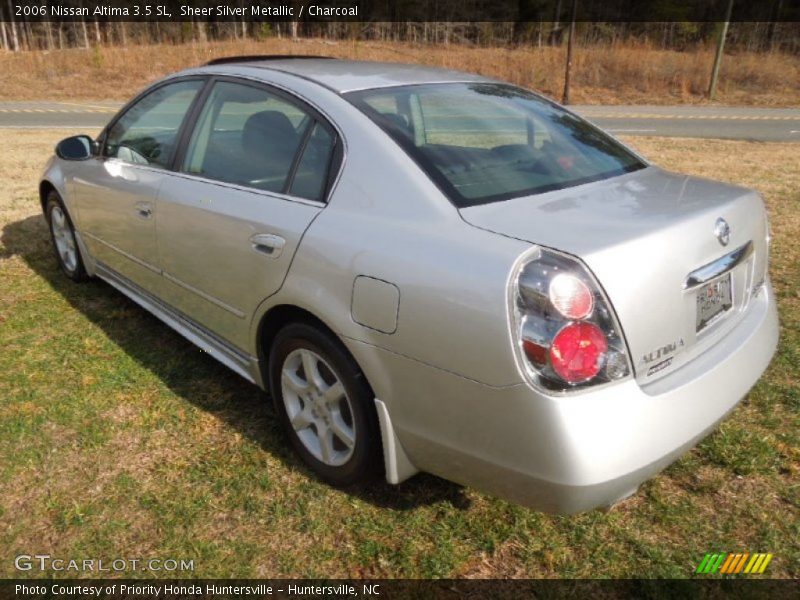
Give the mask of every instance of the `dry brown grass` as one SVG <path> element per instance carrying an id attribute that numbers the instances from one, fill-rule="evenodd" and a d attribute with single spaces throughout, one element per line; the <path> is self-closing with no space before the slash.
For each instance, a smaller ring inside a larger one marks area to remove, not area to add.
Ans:
<path id="1" fill-rule="evenodd" d="M 423 45 L 350 41 L 296 40 L 272 38 L 264 41 L 235 41 L 198 44 L 108 47 L 47 52 L 0 53 L 0 71 L 3 75 L 0 100 L 58 99 L 125 99 L 148 83 L 168 73 L 222 56 L 249 54 L 317 54 L 337 57 L 425 64 L 475 72 L 505 80 L 560 98 L 563 85 L 565 49 L 553 47 L 507 48 L 481 48 L 458 45 Z M 703 102 L 713 58 L 712 51 L 680 52 L 654 49 L 646 45 L 617 45 L 579 48 L 575 52 L 572 99 L 574 103 L 599 104 L 666 104 Z M 727 104 L 748 104 L 770 106 L 797 106 L 800 102 L 800 63 L 795 56 L 777 53 L 726 55 L 721 71 L 718 101 Z"/>

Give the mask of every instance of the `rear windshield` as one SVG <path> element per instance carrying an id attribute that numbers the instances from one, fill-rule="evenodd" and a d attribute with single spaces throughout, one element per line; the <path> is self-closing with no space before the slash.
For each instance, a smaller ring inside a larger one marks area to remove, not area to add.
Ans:
<path id="1" fill-rule="evenodd" d="M 611 177 L 645 167 L 644 163 L 620 144 L 588 123 L 530 92 L 509 85 L 488 83 L 449 83 L 373 89 L 348 93 L 347 98 L 381 127 L 421 166 L 458 207 L 464 207 L 565 188 Z"/>

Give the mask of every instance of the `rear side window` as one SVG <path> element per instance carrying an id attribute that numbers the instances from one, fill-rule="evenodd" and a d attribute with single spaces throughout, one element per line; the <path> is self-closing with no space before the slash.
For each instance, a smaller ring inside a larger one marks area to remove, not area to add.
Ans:
<path id="1" fill-rule="evenodd" d="M 287 193 L 317 200 L 322 194 L 332 151 L 326 148 L 323 137 L 326 130 L 307 112 L 298 106 L 262 88 L 229 82 L 218 82 L 214 86 L 202 110 L 190 140 L 183 166 L 183 171 L 213 179 L 272 192 Z"/>
<path id="2" fill-rule="evenodd" d="M 297 167 L 290 190 L 291 194 L 300 197 L 318 200 L 322 198 L 328 178 L 329 167 L 334 147 L 335 140 L 331 132 L 322 123 L 317 123 L 309 138 Z"/>
<path id="3" fill-rule="evenodd" d="M 179 130 L 187 113 L 204 82 L 199 80 L 193 80 L 164 85 L 151 92 L 131 106 L 114 124 L 107 133 L 104 154 L 130 163 L 167 168 L 170 163 L 175 150 Z"/>
<path id="4" fill-rule="evenodd" d="M 489 83 L 449 83 L 385 88 L 351 92 L 346 97 L 381 127 L 424 169 L 456 206 L 463 207 L 555 190 L 608 178 L 645 167 L 640 160 L 623 146 L 585 121 L 529 92 L 509 85 Z"/>

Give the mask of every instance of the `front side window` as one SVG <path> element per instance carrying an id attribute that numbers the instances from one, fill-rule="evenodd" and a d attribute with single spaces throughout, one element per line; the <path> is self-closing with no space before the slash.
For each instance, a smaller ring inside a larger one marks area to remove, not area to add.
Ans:
<path id="1" fill-rule="evenodd" d="M 300 107 L 259 87 L 227 82 L 217 82 L 206 102 L 191 138 L 183 166 L 185 172 L 217 180 L 273 192 L 287 193 L 316 200 L 321 197 L 332 152 L 332 144 L 326 145 L 324 137 L 327 130 Z"/>
<path id="2" fill-rule="evenodd" d="M 462 207 L 550 191 L 608 178 L 644 167 L 644 163 L 620 144 L 581 119 L 529 92 L 509 85 L 489 83 L 451 83 L 396 87 L 350 92 L 348 99 L 380 126 L 419 164 L 457 206 Z"/>
<path id="3" fill-rule="evenodd" d="M 125 112 L 108 131 L 104 151 L 104 156 L 113 157 L 131 163 L 165 168 L 169 165 L 176 147 L 178 134 L 182 123 L 197 94 L 205 83 L 199 80 L 191 80 L 161 86 L 141 99 Z"/>

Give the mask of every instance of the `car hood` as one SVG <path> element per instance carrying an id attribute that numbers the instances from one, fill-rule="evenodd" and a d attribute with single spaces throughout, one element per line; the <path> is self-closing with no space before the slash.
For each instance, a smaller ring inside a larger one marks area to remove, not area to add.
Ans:
<path id="1" fill-rule="evenodd" d="M 579 257 L 592 270 L 614 306 L 627 340 L 638 379 L 649 382 L 665 375 L 707 347 L 732 327 L 747 303 L 751 289 L 765 269 L 767 227 L 761 197 L 752 190 L 699 178 L 671 173 L 652 166 L 619 177 L 547 193 L 461 209 L 462 218 L 472 225 L 503 235 L 560 250 Z M 745 263 L 732 272 L 735 308 L 712 330 L 695 331 L 698 290 L 684 290 L 689 273 L 722 257 L 752 240 L 754 251 Z M 730 240 L 724 247 L 714 233 L 717 218 L 724 218 L 730 226 Z M 654 356 L 673 357 L 668 365 L 649 375 Z M 674 346 L 674 350 L 659 353 L 660 349 Z"/>

